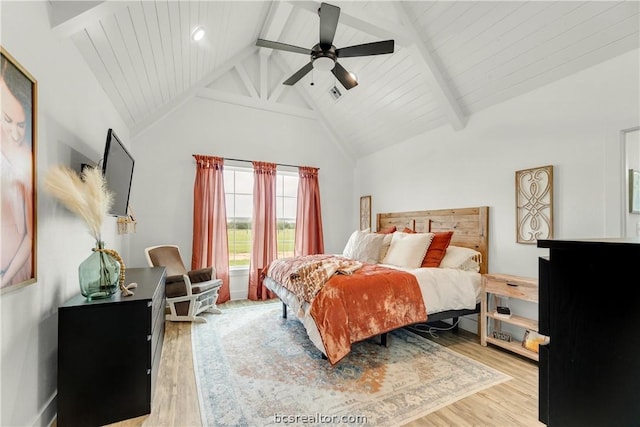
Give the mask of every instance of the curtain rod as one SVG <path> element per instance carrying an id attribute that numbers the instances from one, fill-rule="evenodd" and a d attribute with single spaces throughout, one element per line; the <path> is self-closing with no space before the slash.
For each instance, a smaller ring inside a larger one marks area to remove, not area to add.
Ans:
<path id="1" fill-rule="evenodd" d="M 224 160 L 226 160 L 242 162 L 252 163 L 254 161 L 249 160 L 239 159 L 223 157 Z M 286 164 L 279 163 L 275 163 L 276 165 L 280 166 L 296 168 L 300 168 L 302 166 Z M 274 162 L 267 162 L 269 163 L 273 163 Z M 310 167 L 312 166 L 308 166 L 306 167 Z M 318 169 L 319 171 L 319 168 L 315 168 Z"/>

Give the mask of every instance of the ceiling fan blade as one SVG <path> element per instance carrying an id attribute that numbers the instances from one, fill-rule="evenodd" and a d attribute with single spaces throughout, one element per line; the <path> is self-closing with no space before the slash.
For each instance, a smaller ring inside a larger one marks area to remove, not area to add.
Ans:
<path id="1" fill-rule="evenodd" d="M 336 61 L 335 66 L 332 70 L 332 72 L 334 75 L 347 90 L 348 90 L 358 85 L 358 84 L 354 77 L 343 67 Z"/>
<path id="2" fill-rule="evenodd" d="M 394 40 L 387 40 L 385 41 L 375 42 L 352 46 L 339 49 L 336 50 L 336 54 L 339 58 L 350 57 L 354 57 L 394 53 Z"/>
<path id="3" fill-rule="evenodd" d="M 300 47 L 278 42 L 270 41 L 261 39 L 257 39 L 256 46 L 269 48 L 297 53 L 311 55 L 312 52 L 311 49 L 305 48 Z"/>
<path id="4" fill-rule="evenodd" d="M 291 77 L 282 83 L 285 85 L 293 85 L 297 82 L 303 77 L 310 72 L 313 68 L 313 62 L 309 62 L 308 64 L 303 67 L 291 76 Z"/>
<path id="5" fill-rule="evenodd" d="M 332 46 L 340 14 L 340 8 L 326 3 L 321 3 L 320 10 L 320 23 L 319 28 L 320 44 L 323 48 L 326 45 L 328 47 Z"/>

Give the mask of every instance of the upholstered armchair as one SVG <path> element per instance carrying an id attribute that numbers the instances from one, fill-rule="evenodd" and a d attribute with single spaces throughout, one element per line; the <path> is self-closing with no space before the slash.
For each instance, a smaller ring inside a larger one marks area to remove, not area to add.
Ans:
<path id="1" fill-rule="evenodd" d="M 204 312 L 221 314 L 220 310 L 215 306 L 219 290 L 222 285 L 222 280 L 216 278 L 215 268 L 211 267 L 188 271 L 183 262 L 178 247 L 174 245 L 159 245 L 144 249 L 149 266 L 164 266 L 167 274 L 165 288 L 167 304 L 171 310 L 166 316 L 166 320 L 177 321 L 192 321 L 206 323 L 206 319 L 198 315 Z"/>

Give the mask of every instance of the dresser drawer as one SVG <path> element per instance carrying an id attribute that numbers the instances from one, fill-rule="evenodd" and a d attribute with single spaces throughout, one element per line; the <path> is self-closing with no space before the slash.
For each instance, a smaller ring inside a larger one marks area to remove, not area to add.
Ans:
<path id="1" fill-rule="evenodd" d="M 511 297 L 527 301 L 534 302 L 538 301 L 538 285 L 529 281 L 519 280 L 518 278 L 505 275 L 484 275 L 484 282 L 485 292 L 505 296 Z"/>

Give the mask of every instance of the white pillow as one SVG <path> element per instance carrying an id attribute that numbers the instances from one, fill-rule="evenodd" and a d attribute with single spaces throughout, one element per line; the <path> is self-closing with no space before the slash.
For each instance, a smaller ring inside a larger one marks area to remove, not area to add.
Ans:
<path id="1" fill-rule="evenodd" d="M 389 249 L 392 239 L 394 233 L 389 233 L 382 236 L 384 236 L 381 248 L 379 257 L 379 261 L 382 262 L 382 261 L 386 255 Z"/>
<path id="2" fill-rule="evenodd" d="M 360 237 L 358 236 L 360 232 L 361 231 L 357 230 L 352 233 L 347 242 L 343 250 L 343 256 L 348 257 L 348 254 L 351 254 L 356 243 L 356 240 Z"/>
<path id="3" fill-rule="evenodd" d="M 406 268 L 419 268 L 421 265 L 430 244 L 434 237 L 434 233 L 418 233 L 412 234 L 400 232 L 394 232 L 389 249 L 382 262 L 384 263 Z"/>
<path id="4" fill-rule="evenodd" d="M 475 250 L 468 248 L 449 245 L 439 267 L 442 268 L 450 268 L 479 272 L 480 270 L 480 266 L 477 260 L 481 258 L 481 253 Z"/>
<path id="5" fill-rule="evenodd" d="M 373 233 L 367 233 L 357 230 L 351 235 L 348 241 L 343 252 L 343 256 L 355 260 L 373 264 L 377 263 L 380 253 L 384 237 L 384 235 Z"/>

